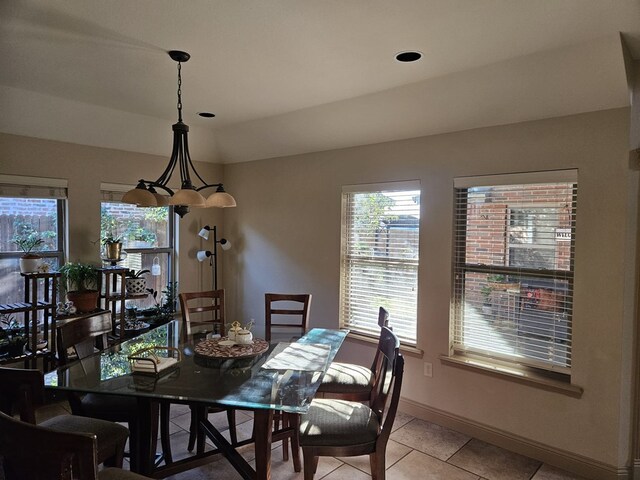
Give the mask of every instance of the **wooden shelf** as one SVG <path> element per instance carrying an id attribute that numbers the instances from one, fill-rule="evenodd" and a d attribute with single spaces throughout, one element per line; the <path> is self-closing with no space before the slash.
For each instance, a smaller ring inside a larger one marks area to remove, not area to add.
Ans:
<path id="1" fill-rule="evenodd" d="M 25 353 L 14 357 L 6 357 L 1 359 L 3 364 L 9 361 L 19 361 L 24 359 L 25 367 L 37 368 L 37 357 L 44 357 L 45 361 L 43 368 L 47 368 L 49 361 L 53 362 L 56 338 L 56 317 L 57 283 L 60 273 L 55 271 L 43 273 L 20 273 L 25 282 L 25 301 L 5 304 L 0 304 L 0 313 L 5 314 L 23 313 L 23 324 L 27 341 Z M 38 349 L 38 312 L 43 312 L 43 338 L 47 343 L 47 347 L 43 349 Z"/>

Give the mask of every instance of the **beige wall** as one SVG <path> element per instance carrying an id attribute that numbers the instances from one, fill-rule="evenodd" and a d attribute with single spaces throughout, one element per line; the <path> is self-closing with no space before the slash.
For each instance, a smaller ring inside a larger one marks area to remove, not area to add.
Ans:
<path id="1" fill-rule="evenodd" d="M 231 320 L 263 319 L 263 294 L 267 291 L 312 292 L 311 326 L 338 327 L 340 220 L 341 185 L 415 179 L 422 184 L 422 211 L 418 311 L 418 346 L 425 351 L 424 358 L 408 357 L 403 396 L 409 400 L 521 438 L 613 466 L 626 465 L 629 456 L 631 340 L 635 303 L 635 255 L 638 172 L 629 163 L 629 108 L 346 149 L 225 166 L 225 179 L 237 198 L 238 208 L 225 211 L 225 233 L 234 243 L 234 249 L 225 253 L 227 301 Z M 449 310 L 451 283 L 453 177 L 569 168 L 579 169 L 575 286 L 573 382 L 584 388 L 584 395 L 579 399 L 440 364 L 439 356 L 448 352 Z M 351 341 L 340 358 L 367 364 L 373 356 L 372 348 Z M 433 378 L 423 377 L 423 361 L 433 362 Z"/>
<path id="2" fill-rule="evenodd" d="M 99 246 L 95 242 L 99 239 L 100 227 L 100 183 L 135 184 L 139 178 L 157 178 L 167 165 L 168 157 L 163 157 L 38 139 L 14 135 L 0 134 L 0 174 L 7 174 L 59 178 L 68 179 L 69 260 L 74 261 L 87 261 L 99 263 Z M 178 222 L 178 238 L 179 290 L 184 291 L 195 291 L 210 287 L 212 275 L 208 262 L 199 263 L 194 257 L 198 249 L 211 249 L 211 242 L 205 242 L 196 235 L 204 224 L 214 225 L 223 218 L 220 209 L 194 209 Z M 207 163 L 197 163 L 198 172 L 206 179 L 213 182 L 222 181 L 222 167 Z"/>
<path id="3" fill-rule="evenodd" d="M 211 270 L 193 259 L 196 249 L 212 247 L 195 236 L 202 225 L 218 223 L 222 235 L 232 240 L 233 248 L 222 253 L 229 319 L 263 321 L 263 294 L 267 291 L 295 291 L 313 293 L 311 326 L 337 327 L 338 316 L 341 185 L 413 179 L 421 180 L 422 189 L 421 260 L 419 283 L 418 346 L 425 351 L 424 358 L 408 357 L 403 395 L 408 400 L 508 434 L 612 466 L 626 465 L 629 452 L 631 346 L 635 304 L 635 256 L 638 173 L 629 158 L 629 109 L 614 110 L 346 149 L 224 166 L 225 186 L 239 201 L 236 209 L 194 211 L 179 222 L 180 291 L 196 290 L 210 287 Z M 448 352 L 448 321 L 451 278 L 452 184 L 455 176 L 477 175 L 568 168 L 579 169 L 574 327 L 573 381 L 584 389 L 584 395 L 578 399 L 440 364 L 439 356 Z M 98 260 L 98 250 L 91 242 L 99 237 L 99 183 L 130 183 L 138 178 L 159 175 L 168 158 L 0 134 L 0 173 L 65 178 L 69 181 L 70 259 Z M 367 364 L 373 356 L 372 347 L 349 341 L 340 358 Z M 199 171 L 210 180 L 222 180 L 222 166 L 198 164 Z M 423 377 L 423 361 L 433 362 L 433 378 Z"/>

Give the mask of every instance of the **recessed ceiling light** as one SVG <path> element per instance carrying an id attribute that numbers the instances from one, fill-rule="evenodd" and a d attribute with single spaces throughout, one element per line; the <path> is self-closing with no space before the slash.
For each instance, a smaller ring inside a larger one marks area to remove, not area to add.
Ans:
<path id="1" fill-rule="evenodd" d="M 211 118 L 215 117 L 215 114 L 210 112 L 198 112 L 198 115 L 204 118 Z"/>
<path id="2" fill-rule="evenodd" d="M 417 51 L 405 51 L 398 53 L 395 57 L 397 61 L 401 62 L 406 63 L 414 62 L 418 60 L 422 57 L 422 53 L 421 53 Z"/>

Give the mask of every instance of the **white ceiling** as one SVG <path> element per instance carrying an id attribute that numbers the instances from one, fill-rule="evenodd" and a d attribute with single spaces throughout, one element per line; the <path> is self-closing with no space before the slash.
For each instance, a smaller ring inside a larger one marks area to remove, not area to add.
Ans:
<path id="1" fill-rule="evenodd" d="M 182 67 L 184 121 L 191 126 L 190 147 L 195 160 L 229 163 L 331 149 L 629 105 L 620 34 L 636 59 L 640 58 L 640 0 L 189 0 L 2 0 L 0 12 L 0 131 L 63 141 L 170 156 L 170 125 L 176 121 L 176 65 L 165 52 L 171 49 L 187 50 L 193 58 Z M 424 58 L 415 64 L 400 64 L 393 59 L 397 51 L 420 50 Z M 202 110 L 216 113 L 216 118 L 207 120 L 195 115 Z"/>

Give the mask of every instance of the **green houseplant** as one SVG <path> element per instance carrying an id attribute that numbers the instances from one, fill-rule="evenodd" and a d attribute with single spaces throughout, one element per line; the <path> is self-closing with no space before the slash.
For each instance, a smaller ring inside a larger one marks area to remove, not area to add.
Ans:
<path id="1" fill-rule="evenodd" d="M 78 312 L 83 313 L 90 312 L 96 309 L 97 307 L 99 293 L 97 287 L 99 277 L 99 273 L 95 266 L 85 263 L 67 263 L 60 268 L 61 278 L 60 286 L 63 292 L 66 292 L 67 299 L 75 304 Z"/>
<path id="2" fill-rule="evenodd" d="M 0 314 L 0 358 L 7 357 L 17 357 L 23 354 L 27 339 L 24 328 L 14 317 L 14 315 Z"/>
<path id="3" fill-rule="evenodd" d="M 23 251 L 23 256 L 19 259 L 20 263 L 20 269 L 21 273 L 36 272 L 42 261 L 42 257 L 37 252 L 45 243 L 39 232 L 31 230 L 14 236 L 12 240 L 14 244 L 16 244 L 19 249 Z"/>

